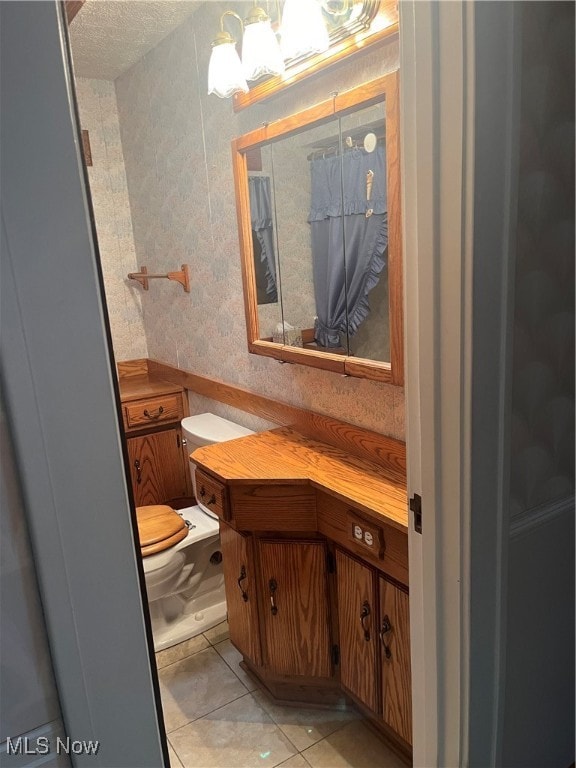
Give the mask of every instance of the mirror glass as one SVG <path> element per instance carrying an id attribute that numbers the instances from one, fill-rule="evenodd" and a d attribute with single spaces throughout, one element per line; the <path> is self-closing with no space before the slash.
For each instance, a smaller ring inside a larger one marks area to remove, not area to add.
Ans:
<path id="1" fill-rule="evenodd" d="M 340 133 L 342 141 L 342 172 L 344 208 L 343 230 L 346 289 L 348 355 L 378 361 L 390 361 L 390 336 L 388 270 L 388 219 L 385 128 L 385 104 L 379 103 L 344 116 L 340 119 Z"/>
<path id="2" fill-rule="evenodd" d="M 301 112 L 265 125 L 232 141 L 249 352 L 288 362 L 310 365 L 339 373 L 403 385 L 402 257 L 399 172 L 398 72 L 391 72 Z"/>
<path id="3" fill-rule="evenodd" d="M 262 171 L 249 171 L 248 176 L 260 338 L 325 353 L 358 357 L 383 362 L 390 360 L 387 248 L 388 237 L 385 126 L 384 101 L 307 128 L 261 147 Z"/>
<path id="4" fill-rule="evenodd" d="M 275 208 L 273 182 L 272 147 L 268 145 L 260 148 L 249 155 L 247 159 L 248 169 L 248 184 L 254 269 L 254 279 L 258 310 L 258 320 L 262 335 L 272 340 L 274 329 L 283 322 L 280 297 L 280 280 L 277 253 L 278 254 L 276 227 L 274 212 Z"/>

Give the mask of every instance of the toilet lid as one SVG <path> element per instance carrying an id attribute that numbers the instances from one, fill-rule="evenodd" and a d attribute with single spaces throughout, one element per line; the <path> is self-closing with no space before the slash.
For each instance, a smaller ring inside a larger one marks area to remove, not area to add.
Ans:
<path id="1" fill-rule="evenodd" d="M 173 546 L 186 537 L 188 530 L 184 520 L 170 507 L 166 505 L 150 505 L 136 508 L 141 553 L 143 557 L 161 552 Z"/>

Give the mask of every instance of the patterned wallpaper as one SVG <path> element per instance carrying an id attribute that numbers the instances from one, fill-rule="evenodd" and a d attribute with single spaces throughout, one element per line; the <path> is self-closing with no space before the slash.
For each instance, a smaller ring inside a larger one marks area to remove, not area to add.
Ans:
<path id="1" fill-rule="evenodd" d="M 88 130 L 93 164 L 88 170 L 90 187 L 93 205 L 115 356 L 117 361 L 147 357 L 147 348 L 138 283 L 127 280 L 127 273 L 138 270 L 135 251 L 129 200 L 119 127 L 114 84 L 108 81 L 77 78 L 76 87 L 82 129 Z"/>
<path id="2" fill-rule="evenodd" d="M 568 496 L 574 491 L 574 205 L 574 3 L 535 2 L 523 4 L 520 166 L 517 239 L 513 379 L 513 411 L 511 489 L 513 516 L 533 507 Z"/>
<path id="3" fill-rule="evenodd" d="M 312 82 L 235 115 L 230 101 L 207 95 L 207 75 L 210 41 L 219 24 L 220 4 L 208 3 L 115 82 L 137 260 L 155 271 L 173 270 L 188 262 L 191 272 L 191 293 L 185 294 L 177 284 L 157 280 L 142 298 L 149 357 L 207 376 L 217 378 L 301 407 L 308 408 L 403 440 L 404 436 L 404 392 L 400 388 L 249 355 L 247 349 L 230 144 L 232 138 L 260 125 L 326 99 L 333 90 L 344 90 L 398 67 L 398 41 L 381 46 L 377 52 L 367 51 L 336 71 L 319 76 Z"/>

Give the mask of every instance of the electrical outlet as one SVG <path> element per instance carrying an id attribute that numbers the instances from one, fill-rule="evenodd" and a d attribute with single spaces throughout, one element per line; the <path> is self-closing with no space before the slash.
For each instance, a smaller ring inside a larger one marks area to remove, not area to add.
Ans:
<path id="1" fill-rule="evenodd" d="M 374 521 L 365 518 L 363 514 L 356 510 L 349 509 L 347 514 L 348 532 L 347 536 L 349 541 L 353 546 L 355 551 L 362 551 L 380 560 L 384 559 L 386 546 L 383 529 Z"/>

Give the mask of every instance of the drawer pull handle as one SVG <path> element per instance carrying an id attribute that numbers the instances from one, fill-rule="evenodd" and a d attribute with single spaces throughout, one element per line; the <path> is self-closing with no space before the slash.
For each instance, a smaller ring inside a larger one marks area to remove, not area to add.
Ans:
<path id="1" fill-rule="evenodd" d="M 269 582 L 271 608 L 272 615 L 276 615 L 278 611 L 278 608 L 275 602 L 275 593 L 277 589 L 277 583 L 275 579 L 270 579 Z"/>
<path id="2" fill-rule="evenodd" d="M 153 414 L 150 413 L 148 409 L 144 409 L 143 413 L 145 417 L 151 420 L 155 420 L 159 419 L 162 414 L 163 414 L 164 410 L 163 406 L 159 406 L 158 411 L 157 413 Z"/>
<path id="3" fill-rule="evenodd" d="M 368 601 L 364 601 L 360 615 L 361 625 L 364 633 L 364 637 L 366 641 L 370 641 L 370 632 L 368 628 L 365 623 L 365 621 L 371 614 L 371 609 Z"/>
<path id="4" fill-rule="evenodd" d="M 208 500 L 204 501 L 208 505 L 212 505 L 216 504 L 216 497 L 214 493 L 213 493 Z M 208 494 L 204 486 L 201 486 L 200 491 L 200 496 L 203 501 L 204 497 Z"/>
<path id="5" fill-rule="evenodd" d="M 385 639 L 385 635 L 392 631 L 392 626 L 388 615 L 384 615 L 382 621 L 382 625 L 380 631 L 380 636 L 383 642 Z"/>
<path id="6" fill-rule="evenodd" d="M 243 601 L 248 603 L 248 596 L 247 592 L 243 588 L 241 582 L 247 578 L 246 569 L 244 565 L 241 565 L 240 575 L 237 581 L 239 589 L 240 589 Z"/>
<path id="7" fill-rule="evenodd" d="M 390 647 L 386 641 L 387 640 L 386 635 L 392 631 L 392 625 L 388 616 L 389 615 L 384 615 L 382 621 L 382 625 L 380 631 L 380 638 L 384 648 L 384 652 L 386 659 L 390 659 L 392 655 Z"/>

